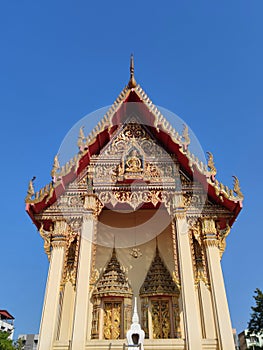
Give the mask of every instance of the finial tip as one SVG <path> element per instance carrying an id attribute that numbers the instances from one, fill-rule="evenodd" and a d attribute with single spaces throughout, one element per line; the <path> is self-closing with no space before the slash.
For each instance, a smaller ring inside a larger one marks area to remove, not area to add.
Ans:
<path id="1" fill-rule="evenodd" d="M 131 53 L 130 58 L 130 73 L 134 73 L 134 57 L 133 53 Z"/>
<path id="2" fill-rule="evenodd" d="M 130 79 L 128 85 L 128 86 L 130 89 L 136 87 L 137 84 L 134 77 L 134 57 L 133 52 L 130 57 Z"/>

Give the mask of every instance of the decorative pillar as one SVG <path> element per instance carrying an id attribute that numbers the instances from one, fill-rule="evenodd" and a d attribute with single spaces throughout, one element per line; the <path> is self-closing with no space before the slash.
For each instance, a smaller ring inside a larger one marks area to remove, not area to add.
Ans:
<path id="1" fill-rule="evenodd" d="M 186 214 L 184 210 L 176 209 L 175 214 L 176 231 L 178 244 L 179 262 L 180 269 L 181 287 L 185 333 L 186 341 L 186 350 L 202 350 L 202 336 L 198 304 L 195 287 L 191 251 Z"/>
<path id="2" fill-rule="evenodd" d="M 89 316 L 90 312 L 89 308 L 90 306 L 89 296 L 90 298 L 90 288 L 89 284 L 90 278 L 92 259 L 92 247 L 96 230 L 98 211 L 97 199 L 94 195 L 88 194 L 85 198 L 84 206 L 85 212 L 83 216 L 83 224 L 81 234 L 79 256 L 75 304 L 74 317 L 73 332 L 71 350 L 84 350 L 87 338 L 87 333 L 91 326 L 88 322 L 92 322 Z"/>
<path id="3" fill-rule="evenodd" d="M 207 262 L 209 271 L 210 280 L 212 295 L 212 299 L 214 307 L 216 320 L 215 319 L 218 337 L 219 350 L 233 350 L 235 349 L 233 337 L 232 332 L 232 328 L 227 300 L 224 283 L 222 271 L 220 261 L 220 254 L 216 228 L 214 219 L 209 218 L 204 218 L 202 221 L 202 231 L 204 242 L 206 249 Z"/>
<path id="4" fill-rule="evenodd" d="M 66 243 L 66 238 L 67 224 L 64 220 L 54 222 L 54 229 L 50 236 L 51 244 L 52 248 L 47 282 L 43 309 L 40 329 L 39 350 L 51 350 L 54 341 L 57 328 L 59 305 L 60 285 L 61 281 L 63 268 L 64 258 Z"/>

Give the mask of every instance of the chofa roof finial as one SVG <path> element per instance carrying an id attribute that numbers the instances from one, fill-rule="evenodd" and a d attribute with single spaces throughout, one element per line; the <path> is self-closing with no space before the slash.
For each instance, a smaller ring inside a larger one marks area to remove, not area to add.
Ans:
<path id="1" fill-rule="evenodd" d="M 128 86 L 130 89 L 136 87 L 137 84 L 134 77 L 134 58 L 133 54 L 131 54 L 130 61 L 130 79 L 128 85 Z"/>
<path id="2" fill-rule="evenodd" d="M 238 176 L 232 176 L 234 179 L 234 188 L 233 190 L 237 196 L 241 198 L 243 201 L 244 197 L 244 196 L 242 192 L 241 191 L 239 180 L 237 177 Z"/>
<path id="3" fill-rule="evenodd" d="M 29 182 L 28 186 L 27 195 L 25 199 L 25 201 L 29 200 L 33 199 L 32 198 L 35 194 L 34 186 L 34 182 L 36 178 L 34 175 L 33 177 Z"/>

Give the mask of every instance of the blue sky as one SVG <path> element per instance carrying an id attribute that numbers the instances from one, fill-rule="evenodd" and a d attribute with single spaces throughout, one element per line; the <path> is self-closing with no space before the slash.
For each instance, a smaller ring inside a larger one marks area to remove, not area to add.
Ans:
<path id="1" fill-rule="evenodd" d="M 1 215 L 1 269 L 0 308 L 7 309 L 15 316 L 16 333 L 38 333 L 48 264 L 40 237 L 24 211 L 24 202 L 28 181 L 34 174 L 37 178 L 35 187 L 39 188 L 50 181 L 50 171 L 54 157 L 65 135 L 72 126 L 88 113 L 112 103 L 129 79 L 129 56 L 132 51 L 135 55 L 135 75 L 137 80 L 155 103 L 176 113 L 189 124 L 205 150 L 213 153 L 218 171 L 217 178 L 227 185 L 232 186 L 232 175 L 238 175 L 245 196 L 244 207 L 227 241 L 227 248 L 222 261 L 233 326 L 239 331 L 246 327 L 253 299 L 253 292 L 257 287 L 263 289 L 262 270 L 262 232 L 261 209 L 263 193 L 261 182 L 262 166 L 263 63 L 263 47 L 262 43 L 263 25 L 262 18 L 263 4 L 261 0 L 184 1 L 142 2 L 104 1 L 92 2 L 81 0 L 70 1 L 10 0 L 0 4 L 0 92 L 2 188 Z M 90 120 L 91 127 L 95 121 Z"/>

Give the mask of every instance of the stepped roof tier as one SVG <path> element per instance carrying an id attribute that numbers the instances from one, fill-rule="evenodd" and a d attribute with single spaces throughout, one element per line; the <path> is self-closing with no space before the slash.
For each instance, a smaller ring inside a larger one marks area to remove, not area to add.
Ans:
<path id="1" fill-rule="evenodd" d="M 143 284 L 140 289 L 140 296 L 167 295 L 179 295 L 179 290 L 174 281 L 172 277 L 160 256 L 159 251 L 157 246 L 156 248 L 156 253 L 145 279 Z"/>

